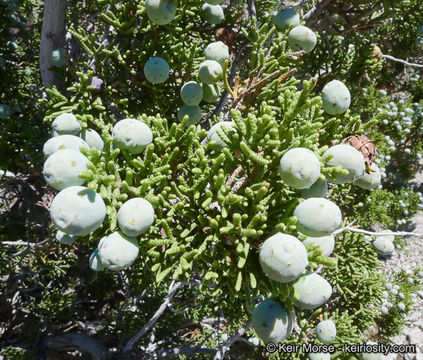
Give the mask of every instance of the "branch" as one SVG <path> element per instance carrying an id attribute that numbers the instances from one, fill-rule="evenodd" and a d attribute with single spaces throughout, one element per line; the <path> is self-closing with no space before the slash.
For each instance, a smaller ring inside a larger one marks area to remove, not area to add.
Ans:
<path id="1" fill-rule="evenodd" d="M 281 71 L 277 70 L 267 76 L 263 79 L 257 82 L 255 78 L 249 88 L 243 91 L 234 101 L 231 107 L 232 108 L 237 108 L 237 106 L 244 97 L 251 93 L 256 89 L 260 89 L 263 85 L 271 79 L 279 75 Z"/>
<path id="2" fill-rule="evenodd" d="M 378 236 L 393 236 L 391 235 L 400 236 L 412 236 L 423 237 L 423 234 L 410 232 L 374 232 L 360 229 L 351 227 L 351 226 L 355 221 L 348 225 L 339 229 L 332 233 L 334 236 L 341 233 L 345 231 L 349 231 L 358 233 L 362 233 L 367 235 Z"/>
<path id="3" fill-rule="evenodd" d="M 257 29 L 258 27 L 258 21 L 256 9 L 255 5 L 254 0 L 248 0 L 247 2 L 248 6 L 248 10 L 250 14 L 250 16 L 254 18 L 255 20 L 255 25 Z"/>
<path id="4" fill-rule="evenodd" d="M 249 321 L 246 325 L 237 331 L 236 333 L 232 335 L 230 339 L 225 342 L 221 345 L 220 345 L 214 358 L 214 360 L 221 360 L 223 359 L 225 354 L 229 349 L 231 345 L 242 337 L 249 329 L 252 325 L 252 321 Z"/>
<path id="5" fill-rule="evenodd" d="M 83 334 L 77 334 L 74 333 L 70 334 L 66 334 L 61 336 L 44 338 L 41 345 L 47 349 L 56 350 L 74 349 L 76 348 L 86 352 L 91 355 L 92 359 L 97 360 L 102 360 L 110 358 L 110 354 L 108 350 L 97 340 L 93 338 Z"/>
<path id="6" fill-rule="evenodd" d="M 40 51 L 40 68 L 43 85 L 47 87 L 60 84 L 60 78 L 56 72 L 48 69 L 53 67 L 51 60 L 51 52 L 57 48 L 64 48 L 65 40 L 65 21 L 67 2 L 66 0 L 46 0 L 44 3 L 44 8 L 42 29 Z"/>
<path id="7" fill-rule="evenodd" d="M 240 189 L 244 189 L 251 184 L 251 183 L 256 177 L 260 169 L 258 168 L 260 167 L 255 167 L 248 177 L 244 177 L 239 180 L 231 190 L 231 192 L 235 193 L 239 191 Z M 263 156 L 264 155 L 264 151 L 260 151 L 258 154 L 259 156 Z"/>
<path id="8" fill-rule="evenodd" d="M 321 27 L 317 24 L 316 23 L 316 27 L 318 31 L 318 32 L 322 38 L 324 42 L 330 56 L 333 61 L 335 58 L 332 48 L 330 44 L 330 42 L 326 34 L 327 33 L 324 33 Z"/>
<path id="9" fill-rule="evenodd" d="M 318 21 L 318 19 L 321 14 L 325 9 L 327 7 L 335 0 L 322 0 L 316 7 L 311 9 L 308 13 L 304 15 L 303 19 L 307 19 L 306 26 L 308 26 L 308 27 Z"/>
<path id="10" fill-rule="evenodd" d="M 400 59 L 394 57 L 389 55 L 383 54 L 383 58 L 396 62 L 398 62 L 408 66 L 420 68 L 423 68 L 423 64 L 410 63 L 410 62 Z"/>
<path id="11" fill-rule="evenodd" d="M 27 246 L 31 248 L 40 247 L 46 242 L 48 241 L 48 239 L 38 243 L 33 243 L 21 240 L 13 241 L 4 241 L 0 242 L 0 244 L 7 246 Z"/>
<path id="12" fill-rule="evenodd" d="M 153 316 L 142 329 L 135 334 L 127 343 L 124 348 L 123 353 L 127 353 L 131 351 L 135 343 L 153 326 L 164 312 L 172 299 L 176 293 L 182 285 L 182 282 L 177 282 L 175 285 L 173 281 L 169 288 L 168 294 L 163 302 L 159 308 Z"/>
<path id="13" fill-rule="evenodd" d="M 21 240 L 17 240 L 19 241 L 5 241 L 1 242 L 2 245 L 9 246 L 28 246 L 32 248 L 39 246 L 39 244 L 37 243 L 32 243 Z"/>
<path id="14" fill-rule="evenodd" d="M 181 355 L 193 356 L 196 354 L 200 354 L 213 355 L 215 360 L 221 360 L 229 349 L 232 344 L 240 339 L 248 330 L 252 326 L 252 321 L 249 321 L 245 326 L 232 335 L 230 339 L 221 345 L 218 350 L 198 346 L 190 347 L 188 346 L 180 348 L 176 348 L 166 349 L 155 351 L 145 351 L 144 354 L 152 355 L 154 359 L 161 358 L 172 358 L 176 356 Z M 217 320 L 215 319 L 209 319 L 212 320 Z"/>

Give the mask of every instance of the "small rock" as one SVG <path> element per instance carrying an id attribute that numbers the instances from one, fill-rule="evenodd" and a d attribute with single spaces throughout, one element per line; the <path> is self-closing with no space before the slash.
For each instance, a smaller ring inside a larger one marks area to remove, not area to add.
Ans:
<path id="1" fill-rule="evenodd" d="M 409 329 L 407 336 L 407 340 L 412 344 L 416 344 L 418 345 L 423 344 L 423 331 L 418 328 L 412 328 L 414 329 Z"/>
<path id="2" fill-rule="evenodd" d="M 96 90 L 94 91 L 100 92 L 104 90 L 105 89 L 105 85 L 103 80 L 100 78 L 96 76 L 93 76 L 91 79 L 91 85 L 96 87 Z"/>

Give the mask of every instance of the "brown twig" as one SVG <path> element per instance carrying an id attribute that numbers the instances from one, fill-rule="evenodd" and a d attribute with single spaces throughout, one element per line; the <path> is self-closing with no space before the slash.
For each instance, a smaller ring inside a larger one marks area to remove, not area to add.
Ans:
<path id="1" fill-rule="evenodd" d="M 231 108 L 237 108 L 241 102 L 245 97 L 252 96 L 271 80 L 279 75 L 279 82 L 281 82 L 298 70 L 295 68 L 288 71 L 287 73 L 280 75 L 281 71 L 277 70 L 257 82 L 257 76 L 252 80 L 251 85 L 238 96 L 232 103 Z"/>
<path id="2" fill-rule="evenodd" d="M 299 57 L 304 55 L 305 53 L 305 51 L 304 50 L 300 50 L 290 54 L 286 54 L 285 56 L 286 58 L 290 58 L 294 60 L 297 60 Z"/>
<path id="3" fill-rule="evenodd" d="M 231 186 L 235 180 L 235 179 L 243 170 L 242 166 L 240 165 L 238 165 L 238 166 L 229 178 L 226 183 L 226 186 Z"/>
<path id="4" fill-rule="evenodd" d="M 67 68 L 69 69 L 71 75 L 74 79 L 75 81 L 79 82 L 80 80 L 78 76 L 72 66 L 70 61 L 69 56 L 67 49 L 64 49 L 64 56 Z"/>
<path id="5" fill-rule="evenodd" d="M 279 77 L 279 82 L 282 82 L 292 75 L 292 74 L 296 72 L 297 70 L 298 69 L 294 68 L 292 69 L 287 72 L 283 74 Z"/>
<path id="6" fill-rule="evenodd" d="M 253 171 L 252 171 L 248 177 L 249 178 L 244 178 L 243 182 L 238 185 L 240 185 L 237 190 L 232 192 L 236 193 L 234 192 L 238 192 L 242 189 L 244 189 L 251 184 L 251 183 L 256 177 L 256 176 L 260 169 L 258 166 L 256 166 Z M 257 154 L 261 156 L 264 155 L 264 151 L 262 151 Z"/>

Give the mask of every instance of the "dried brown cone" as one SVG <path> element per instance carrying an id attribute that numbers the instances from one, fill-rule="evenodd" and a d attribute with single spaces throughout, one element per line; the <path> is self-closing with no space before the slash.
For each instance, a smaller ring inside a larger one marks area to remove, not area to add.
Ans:
<path id="1" fill-rule="evenodd" d="M 370 140 L 367 136 L 363 135 L 353 135 L 344 139 L 342 142 L 350 145 L 354 147 L 362 153 L 364 157 L 366 166 L 366 173 L 374 172 L 370 167 L 373 161 L 377 154 L 375 145 L 372 140 Z"/>
<path id="2" fill-rule="evenodd" d="M 378 62 L 383 59 L 383 54 L 379 46 L 372 44 L 373 46 L 373 52 L 372 52 L 374 56 L 376 61 L 374 62 Z"/>
<path id="3" fill-rule="evenodd" d="M 219 27 L 221 28 L 217 28 L 215 32 L 215 36 L 216 40 L 221 41 L 225 44 L 232 50 L 235 44 L 236 40 L 236 34 L 231 28 L 227 27 Z"/>

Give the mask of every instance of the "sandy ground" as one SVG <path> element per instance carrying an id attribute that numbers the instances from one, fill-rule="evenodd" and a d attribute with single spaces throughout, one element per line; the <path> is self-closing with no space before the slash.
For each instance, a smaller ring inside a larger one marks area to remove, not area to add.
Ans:
<path id="1" fill-rule="evenodd" d="M 402 355 L 392 354 L 388 355 L 388 360 L 423 360 L 423 297 L 416 295 L 414 305 L 406 319 L 406 325 L 401 334 L 392 338 L 393 343 L 400 344 L 417 344 L 417 354 L 406 354 Z M 406 240 L 406 244 L 400 252 L 395 252 L 390 258 L 385 261 L 385 271 L 391 271 L 396 268 L 402 268 L 412 271 L 418 267 L 423 267 L 423 237 L 410 237 Z M 418 233 L 423 233 L 423 212 L 418 212 L 412 219 L 412 225 L 409 230 Z M 417 176 L 411 182 L 416 191 L 423 192 L 423 171 L 415 175 Z"/>
<path id="2" fill-rule="evenodd" d="M 423 298 L 417 295 L 414 299 L 415 299 L 414 305 L 406 319 L 406 325 L 401 334 L 392 338 L 393 343 L 400 344 L 417 344 L 418 349 L 416 354 L 404 354 L 404 356 L 393 354 L 388 355 L 388 360 L 398 360 L 402 359 L 411 360 L 423 360 Z M 385 270 L 388 271 L 398 268 L 407 269 L 412 271 L 417 267 L 422 267 L 423 263 L 423 237 L 413 237 L 407 239 L 407 245 L 399 252 L 397 252 L 389 258 L 386 262 Z M 413 221 L 415 226 L 414 232 L 423 233 L 423 211 L 414 216 Z"/>

